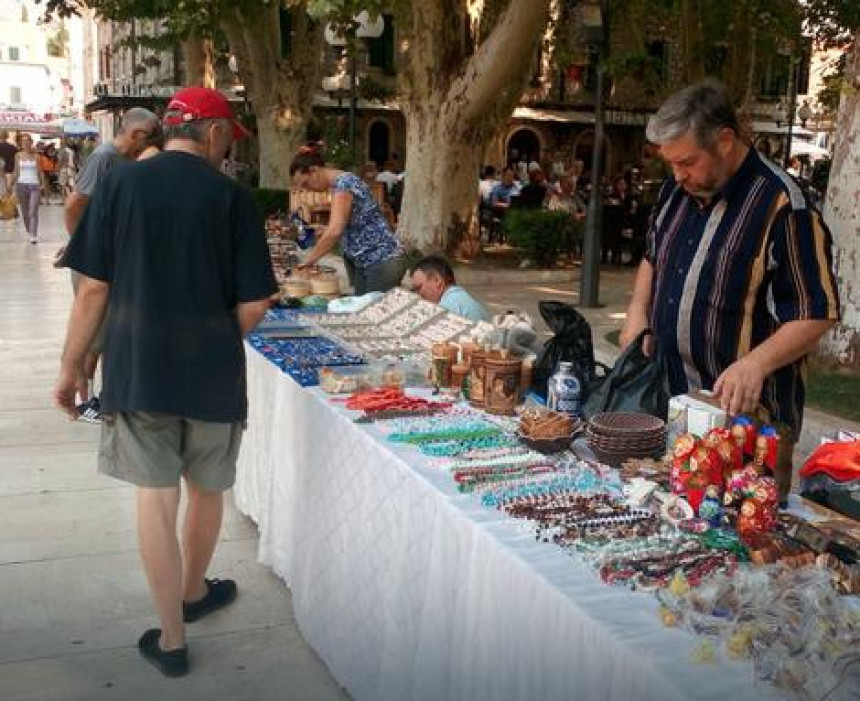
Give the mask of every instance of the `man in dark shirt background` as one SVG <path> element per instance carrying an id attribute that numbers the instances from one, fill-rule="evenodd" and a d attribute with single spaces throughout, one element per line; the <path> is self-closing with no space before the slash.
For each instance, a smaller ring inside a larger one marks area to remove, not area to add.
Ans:
<path id="1" fill-rule="evenodd" d="M 18 149 L 13 144 L 8 141 L 9 135 L 7 131 L 3 130 L 0 133 L 0 158 L 3 162 L 3 176 L 5 180 L 3 191 L 9 191 L 11 183 L 11 177 L 14 171 L 15 165 L 15 159 Z"/>
<path id="2" fill-rule="evenodd" d="M 204 579 L 220 532 L 224 491 L 232 486 L 247 406 L 243 337 L 260 321 L 276 288 L 261 217 L 247 191 L 217 170 L 241 128 L 233 122 L 229 104 L 219 92 L 203 88 L 188 88 L 174 95 L 165 117 L 166 151 L 146 161 L 116 165 L 102 177 L 67 248 L 63 263 L 83 276 L 72 309 L 56 392 L 56 404 L 74 418 L 76 392 L 86 392 L 84 357 L 103 315 L 106 319 L 102 403 L 103 416 L 99 471 L 137 485 L 138 525 L 141 555 L 161 627 L 146 631 L 138 642 L 140 653 L 166 676 L 182 676 L 189 670 L 184 625 L 234 601 L 237 591 L 235 581 Z M 176 534 L 181 476 L 186 478 L 188 501 L 181 548 Z"/>
<path id="3" fill-rule="evenodd" d="M 543 208 L 547 201 L 549 193 L 549 189 L 546 183 L 546 178 L 540 167 L 533 166 L 529 168 L 528 175 L 529 181 L 520 191 L 516 204 L 516 208 L 538 209 Z"/>

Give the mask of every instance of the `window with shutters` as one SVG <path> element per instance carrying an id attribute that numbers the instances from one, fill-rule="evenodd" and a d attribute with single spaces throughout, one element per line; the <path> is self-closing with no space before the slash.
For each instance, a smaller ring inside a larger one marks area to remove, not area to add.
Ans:
<path id="1" fill-rule="evenodd" d="M 368 66 L 380 69 L 387 74 L 395 74 L 394 58 L 395 50 L 394 25 L 394 19 L 393 15 L 384 14 L 383 19 L 385 24 L 383 32 L 380 37 L 368 40 Z"/>

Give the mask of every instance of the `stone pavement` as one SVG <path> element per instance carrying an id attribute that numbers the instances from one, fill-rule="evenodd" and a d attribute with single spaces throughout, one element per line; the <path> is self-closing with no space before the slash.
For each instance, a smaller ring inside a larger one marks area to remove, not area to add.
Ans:
<path id="1" fill-rule="evenodd" d="M 60 206 L 41 207 L 43 243 L 32 247 L 16 227 L 0 223 L 0 701 L 201 700 L 330 700 L 346 698 L 317 656 L 305 643 L 292 616 L 290 593 L 268 569 L 256 562 L 257 536 L 255 528 L 230 505 L 212 573 L 238 579 L 241 595 L 233 606 L 189 627 L 193 672 L 185 679 L 167 680 L 140 658 L 134 644 L 142 631 L 156 624 L 137 552 L 132 488 L 96 473 L 97 427 L 71 422 L 52 407 L 52 390 L 71 299 L 68 271 L 54 270 L 50 260 L 63 239 Z"/>

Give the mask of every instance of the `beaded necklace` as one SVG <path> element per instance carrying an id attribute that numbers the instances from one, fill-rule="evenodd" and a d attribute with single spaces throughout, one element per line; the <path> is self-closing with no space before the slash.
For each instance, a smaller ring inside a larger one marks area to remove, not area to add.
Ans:
<path id="1" fill-rule="evenodd" d="M 389 441 L 418 445 L 424 443 L 444 441 L 465 441 L 496 436 L 501 433 L 498 429 L 477 425 L 464 428 L 441 428 L 435 431 L 407 433 L 392 433 L 387 437 Z"/>
<path id="2" fill-rule="evenodd" d="M 524 453 L 508 455 L 492 458 L 477 460 L 464 460 L 460 459 L 450 460 L 440 460 L 438 464 L 450 470 L 462 470 L 517 466 L 530 466 L 545 465 L 554 469 L 554 465 L 541 454 L 529 451 Z"/>
<path id="3" fill-rule="evenodd" d="M 507 449 L 517 446 L 517 440 L 513 437 L 498 433 L 487 437 L 452 441 L 444 441 L 420 445 L 421 452 L 427 455 L 439 457 L 460 455 L 469 452 L 481 452 L 477 449 L 494 449 L 501 456 L 511 453 L 500 452 L 499 448 Z"/>

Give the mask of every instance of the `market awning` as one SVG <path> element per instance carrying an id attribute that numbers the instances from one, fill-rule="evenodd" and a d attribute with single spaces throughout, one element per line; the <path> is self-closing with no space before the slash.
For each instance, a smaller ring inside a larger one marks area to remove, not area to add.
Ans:
<path id="1" fill-rule="evenodd" d="M 62 127 L 54 120 L 45 119 L 46 116 L 30 112 L 16 111 L 0 111 L 0 128 L 7 131 L 26 132 L 44 135 L 55 136 L 62 136 Z"/>
<path id="2" fill-rule="evenodd" d="M 78 136 L 99 135 L 99 130 L 95 125 L 82 119 L 73 118 L 69 118 L 60 121 L 60 127 L 64 135 L 69 136 Z"/>
<path id="3" fill-rule="evenodd" d="M 519 107 L 514 110 L 512 117 L 516 119 L 555 123 L 580 124 L 593 125 L 595 120 L 594 112 L 579 110 L 567 110 L 527 107 Z M 622 126 L 631 126 L 644 127 L 650 114 L 648 112 L 608 108 L 604 111 L 605 123 L 609 125 Z"/>
<path id="4" fill-rule="evenodd" d="M 777 124 L 776 122 L 764 121 L 752 121 L 752 131 L 758 134 L 764 134 L 787 135 L 789 130 L 788 125 L 784 123 Z M 793 136 L 805 136 L 810 137 L 814 136 L 814 133 L 798 124 L 793 126 L 792 131 Z"/>
<path id="5" fill-rule="evenodd" d="M 544 122 L 567 123 L 590 124 L 594 124 L 594 114 L 580 111 L 547 109 L 527 107 L 518 107 L 514 110 L 512 118 L 519 119 Z"/>

